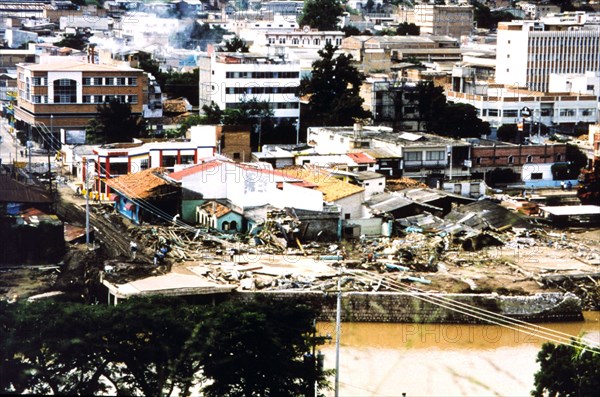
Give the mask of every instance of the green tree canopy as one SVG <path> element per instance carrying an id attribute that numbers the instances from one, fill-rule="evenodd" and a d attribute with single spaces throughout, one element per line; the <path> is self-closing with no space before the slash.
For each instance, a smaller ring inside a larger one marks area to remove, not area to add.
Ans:
<path id="1" fill-rule="evenodd" d="M 103 143 L 126 142 L 134 138 L 142 136 L 145 131 L 145 126 L 142 118 L 138 116 L 133 115 L 129 104 L 111 100 L 110 102 L 97 105 L 97 116 L 89 122 L 86 128 L 87 141 L 91 143 Z"/>
<path id="2" fill-rule="evenodd" d="M 515 142 L 515 141 L 519 135 L 519 132 L 516 124 L 504 124 L 498 128 L 497 133 L 497 139 L 502 141 L 509 142 Z"/>
<path id="3" fill-rule="evenodd" d="M 412 36 L 416 36 L 420 35 L 420 27 L 416 25 L 413 23 L 404 22 L 400 24 L 396 30 L 396 34 L 398 35 L 405 36 L 409 35 Z"/>
<path id="4" fill-rule="evenodd" d="M 313 332 L 314 309 L 298 302 L 280 302 L 264 299 L 248 303 L 228 302 L 213 306 L 193 305 L 179 299 L 165 298 L 132 298 L 116 306 L 86 305 L 77 303 L 50 301 L 11 304 L 0 300 L 0 393 L 18 393 L 84 395 L 104 394 L 162 396 L 178 395 L 189 396 L 193 387 L 204 385 L 203 392 L 208 396 L 297 396 L 304 392 L 309 380 L 316 379 L 323 387 L 325 373 L 314 366 L 310 368 L 301 365 L 304 355 L 310 351 L 309 334 Z"/>
<path id="5" fill-rule="evenodd" d="M 535 383 L 535 388 L 531 393 L 534 397 L 553 396 L 568 397 L 591 396 L 596 395 L 600 389 L 600 354 L 589 350 L 581 343 L 575 340 L 569 345 L 555 345 L 551 343 L 545 343 L 539 353 L 536 360 L 540 365 L 539 371 L 534 375 Z"/>
<path id="6" fill-rule="evenodd" d="M 312 63 L 312 73 L 310 78 L 303 78 L 300 88 L 301 95 L 310 95 L 309 105 L 312 119 L 306 124 L 318 125 L 350 125 L 357 119 L 369 118 L 372 114 L 362 108 L 363 99 L 359 96 L 360 87 L 365 78 L 364 74 L 360 73 L 352 63 L 353 56 L 342 54 L 335 58 L 336 47 L 328 44 L 318 52 L 321 58 Z"/>
<path id="7" fill-rule="evenodd" d="M 78 35 L 67 34 L 69 35 L 65 35 L 63 39 L 55 43 L 56 46 L 61 47 L 67 47 L 75 49 L 82 51 L 87 47 L 88 43 L 88 38 L 85 36 L 77 34 Z"/>
<path id="8" fill-rule="evenodd" d="M 298 20 L 298 24 L 302 27 L 307 25 L 314 29 L 317 29 L 321 31 L 329 31 L 338 30 L 339 18 L 343 15 L 344 9 L 339 0 L 305 0 L 303 11 Z"/>
<path id="9" fill-rule="evenodd" d="M 238 52 L 245 53 L 249 52 L 249 48 L 245 41 L 237 36 L 235 36 L 229 40 L 225 42 L 224 46 L 220 47 L 219 51 L 230 52 Z"/>

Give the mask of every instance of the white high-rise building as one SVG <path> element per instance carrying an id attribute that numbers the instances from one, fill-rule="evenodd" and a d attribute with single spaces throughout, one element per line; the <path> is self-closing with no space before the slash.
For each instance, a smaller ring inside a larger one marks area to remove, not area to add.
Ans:
<path id="1" fill-rule="evenodd" d="M 268 102 L 273 112 L 273 117 L 276 124 L 283 122 L 297 123 L 300 115 L 299 100 L 297 93 L 300 82 L 300 65 L 299 61 L 280 54 L 279 55 L 248 53 L 213 52 L 200 59 L 200 106 L 207 105 L 214 101 L 221 109 L 238 108 L 242 102 L 254 99 Z"/>
<path id="2" fill-rule="evenodd" d="M 547 23 L 539 21 L 515 21 L 498 23 L 496 63 L 496 83 L 511 86 L 526 87 L 530 90 L 548 92 L 550 74 L 583 74 L 588 71 L 595 72 L 600 71 L 600 26 L 573 22 L 565 23 Z"/>

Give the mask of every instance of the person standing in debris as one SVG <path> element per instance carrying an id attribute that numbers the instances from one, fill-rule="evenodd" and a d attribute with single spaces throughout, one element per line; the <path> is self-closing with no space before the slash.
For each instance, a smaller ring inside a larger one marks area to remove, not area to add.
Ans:
<path id="1" fill-rule="evenodd" d="M 561 190 L 562 190 L 564 191 L 566 187 L 565 184 L 565 182 L 563 181 L 561 181 L 560 186 L 561 186 Z"/>
<path id="2" fill-rule="evenodd" d="M 573 186 L 571 182 L 572 181 L 568 181 L 566 187 L 567 185 L 567 190 L 570 191 L 572 190 L 572 186 Z"/>
<path id="3" fill-rule="evenodd" d="M 132 260 L 135 260 L 136 258 L 137 249 L 137 245 L 134 241 L 130 241 L 130 249 L 132 256 Z"/>

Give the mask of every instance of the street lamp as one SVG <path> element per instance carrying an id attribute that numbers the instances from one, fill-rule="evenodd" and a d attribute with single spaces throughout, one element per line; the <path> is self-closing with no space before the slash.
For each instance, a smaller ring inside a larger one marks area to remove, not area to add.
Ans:
<path id="1" fill-rule="evenodd" d="M 85 184 L 86 206 L 86 248 L 90 249 L 89 248 L 90 240 L 90 230 L 89 207 L 89 178 L 90 174 L 88 165 L 93 163 L 93 160 L 85 159 L 84 165 L 85 169 Z"/>

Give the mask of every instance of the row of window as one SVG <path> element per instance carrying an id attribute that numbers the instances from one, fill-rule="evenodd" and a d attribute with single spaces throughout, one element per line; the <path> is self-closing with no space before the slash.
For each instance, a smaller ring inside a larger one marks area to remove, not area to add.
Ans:
<path id="1" fill-rule="evenodd" d="M 507 158 L 507 163 L 510 164 L 514 164 L 515 156 L 511 155 L 510 154 Z M 527 155 L 526 158 L 525 162 L 528 163 L 532 163 L 534 159 L 532 155 Z M 481 165 L 482 163 L 482 158 L 478 156 L 475 160 L 475 164 L 477 165 Z M 562 161 L 562 155 L 560 154 L 556 154 L 555 159 L 558 162 Z M 490 157 L 486 159 L 490 160 L 495 161 L 500 159 L 500 157 Z M 553 157 L 549 155 L 547 156 L 538 156 L 540 159 Z"/>
<path id="2" fill-rule="evenodd" d="M 122 103 L 138 104 L 138 95 L 83 95 L 82 99 L 84 103 L 106 103 L 112 101 L 116 101 Z"/>
<path id="3" fill-rule="evenodd" d="M 263 79 L 276 79 L 295 78 L 299 78 L 299 72 L 281 72 L 274 71 L 276 72 L 226 72 L 226 78 L 240 78 Z"/>
<path id="4" fill-rule="evenodd" d="M 513 118 L 522 117 L 521 110 L 507 109 L 502 111 L 498 109 L 483 109 L 480 114 L 484 117 L 497 117 L 501 115 L 501 117 L 509 118 Z M 560 109 L 559 112 L 560 117 L 574 117 L 579 114 L 581 116 L 594 116 L 597 111 L 593 108 L 587 108 L 583 109 Z M 541 117 L 550 117 L 554 116 L 554 109 L 541 109 Z"/>
<path id="5" fill-rule="evenodd" d="M 426 151 L 426 161 L 438 161 L 446 159 L 446 151 Z M 423 152 L 419 151 L 417 152 L 411 152 L 409 151 L 404 153 L 404 157 L 405 161 L 422 161 L 423 156 Z"/>
<path id="6" fill-rule="evenodd" d="M 226 87 L 226 94 L 296 94 L 297 90 L 297 87 L 253 87 Z"/>
<path id="7" fill-rule="evenodd" d="M 287 40 L 286 37 L 281 37 L 277 38 L 271 37 L 267 39 L 269 44 L 286 44 Z M 300 45 L 300 39 L 296 37 L 291 39 L 291 45 Z M 311 45 L 311 39 L 305 37 L 302 41 L 302 45 Z M 317 46 L 321 44 L 321 39 L 317 38 L 312 39 L 312 44 Z M 335 38 L 335 46 L 340 46 L 342 43 L 342 38 Z M 324 40 L 325 44 L 333 44 L 333 40 L 331 38 L 327 38 Z"/>
<path id="8" fill-rule="evenodd" d="M 274 110 L 277 109 L 298 109 L 299 107 L 299 103 L 297 102 L 269 102 L 268 104 L 270 109 Z M 241 102 L 234 102 L 236 103 L 230 102 L 232 103 L 226 103 L 226 108 L 229 109 L 235 109 L 239 108 L 242 104 Z"/>
<path id="9" fill-rule="evenodd" d="M 83 85 L 86 86 L 137 86 L 137 77 L 83 77 Z"/>
<path id="10" fill-rule="evenodd" d="M 172 167 L 177 164 L 193 164 L 194 162 L 194 155 L 179 155 L 180 160 L 179 163 L 177 161 L 177 155 L 164 155 L 160 166 L 165 167 Z M 129 164 L 126 162 L 110 162 L 110 175 L 113 177 L 120 175 L 124 175 L 130 173 Z M 149 163 L 149 159 L 140 159 L 139 162 L 139 170 L 142 171 L 148 169 L 150 165 Z M 104 162 L 100 165 L 106 170 L 106 163 Z"/>
<path id="11" fill-rule="evenodd" d="M 95 103 L 93 104 L 106 103 L 111 101 L 117 101 L 123 103 L 138 104 L 138 95 L 83 95 L 83 103 Z M 76 96 L 65 93 L 62 94 L 56 93 L 53 98 L 55 104 L 77 103 Z M 30 97 L 32 102 L 38 104 L 48 104 L 48 95 L 34 95 Z"/>

